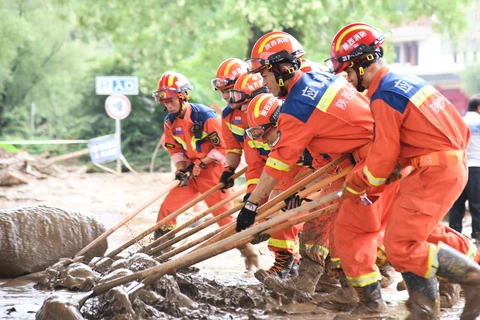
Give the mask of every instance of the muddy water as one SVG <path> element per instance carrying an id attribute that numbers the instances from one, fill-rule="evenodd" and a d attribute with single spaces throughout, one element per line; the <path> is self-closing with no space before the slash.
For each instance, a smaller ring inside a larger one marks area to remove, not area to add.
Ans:
<path id="1" fill-rule="evenodd" d="M 97 215 L 108 229 L 149 199 L 171 181 L 160 175 L 136 177 L 124 175 L 120 178 L 108 175 L 82 177 L 66 181 L 61 179 L 50 179 L 27 186 L 5 189 L 0 188 L 0 207 L 5 208 L 28 205 L 49 204 L 91 212 Z M 21 279 L 10 280 L 6 279 L 0 280 L 0 319 L 9 319 L 22 320 L 35 319 L 35 314 L 45 299 L 53 294 L 59 294 L 70 301 L 77 301 L 86 294 L 67 291 L 43 291 L 32 288 L 39 279 L 32 276 Z M 243 292 L 251 291 L 253 295 L 261 293 L 263 287 L 252 275 L 244 272 L 243 260 L 236 249 L 195 265 L 201 270 L 195 276 L 197 280 L 207 283 L 211 281 L 228 289 L 219 292 L 227 293 L 237 289 L 247 288 Z M 224 312 L 216 319 L 294 319 L 298 320 L 313 319 L 333 319 L 334 314 L 311 303 L 293 304 L 284 303 L 279 306 L 265 304 L 257 313 L 241 309 L 232 311 L 230 315 Z M 122 228 L 109 237 L 109 250 L 113 250 L 150 226 L 154 223 L 158 206 L 158 202 L 129 223 L 127 228 Z M 388 288 L 382 290 L 383 297 L 387 302 L 389 316 L 384 319 L 405 319 L 404 302 L 407 298 L 406 292 L 396 292 L 396 282 Z M 463 300 L 451 309 L 442 310 L 442 319 L 458 319 L 463 307 Z M 269 253 L 264 242 L 259 246 L 261 251 L 260 267 L 267 268 L 272 264 L 273 258 Z M 191 215 L 181 216 L 180 222 L 189 219 Z M 156 185 L 155 190 L 149 190 L 145 186 Z M 54 194 L 48 193 L 44 190 L 59 190 Z M 209 227 L 205 232 L 211 231 L 215 227 Z M 401 280 L 398 274 L 396 280 Z"/>

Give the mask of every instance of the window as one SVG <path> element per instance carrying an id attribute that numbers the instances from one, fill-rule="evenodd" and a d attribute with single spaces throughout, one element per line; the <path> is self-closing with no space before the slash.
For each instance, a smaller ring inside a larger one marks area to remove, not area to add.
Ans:
<path id="1" fill-rule="evenodd" d="M 418 43 L 416 42 L 404 42 L 400 43 L 394 44 L 395 56 L 394 62 L 396 63 L 407 64 L 407 63 L 413 66 L 419 65 L 418 64 Z"/>

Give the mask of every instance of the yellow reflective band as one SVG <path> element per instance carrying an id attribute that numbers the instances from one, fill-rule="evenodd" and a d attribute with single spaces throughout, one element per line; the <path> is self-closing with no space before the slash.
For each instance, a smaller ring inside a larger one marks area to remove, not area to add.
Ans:
<path id="1" fill-rule="evenodd" d="M 253 107 L 254 109 L 254 114 L 255 118 L 258 118 L 260 114 L 260 108 L 262 104 L 263 101 L 270 98 L 270 96 L 268 95 L 262 95 L 264 96 L 260 97 Z M 249 107 L 251 107 L 250 104 Z"/>
<path id="2" fill-rule="evenodd" d="M 439 263 L 437 253 L 437 247 L 433 244 L 429 244 L 429 248 L 428 261 L 426 273 L 425 272 L 424 278 L 428 279 L 434 276 L 435 276 Z M 441 242 L 438 247 L 439 249 L 441 244 Z"/>
<path id="3" fill-rule="evenodd" d="M 332 83 L 325 92 L 320 100 L 317 105 L 316 108 L 324 112 L 326 112 L 326 111 L 331 104 L 337 94 L 344 86 L 344 85 L 349 82 L 342 76 L 340 76 Z"/>
<path id="4" fill-rule="evenodd" d="M 330 268 L 333 268 L 338 269 L 342 268 L 340 259 L 338 258 L 331 258 L 330 263 Z"/>
<path id="5" fill-rule="evenodd" d="M 251 179 L 247 180 L 246 185 L 247 183 L 247 187 L 251 185 L 255 185 L 259 183 L 259 178 L 255 178 L 257 179 Z"/>
<path id="6" fill-rule="evenodd" d="M 365 193 L 366 191 L 367 190 L 357 191 L 356 190 L 349 188 L 351 187 L 346 186 L 345 189 L 351 193 L 357 195 L 361 195 Z"/>
<path id="7" fill-rule="evenodd" d="M 241 156 L 242 152 L 242 149 L 230 149 L 225 152 L 227 153 L 231 153 L 240 154 Z"/>
<path id="8" fill-rule="evenodd" d="M 282 171 L 289 171 L 289 170 L 291 166 L 277 159 L 276 159 L 269 157 L 266 162 L 266 165 L 277 170 Z"/>
<path id="9" fill-rule="evenodd" d="M 338 51 L 343 39 L 346 35 L 352 31 L 363 29 L 367 28 L 367 26 L 363 25 L 359 26 L 353 26 L 350 28 L 346 30 L 340 35 L 336 44 L 335 52 L 336 51 Z M 375 34 L 375 32 L 372 33 Z"/>
<path id="10" fill-rule="evenodd" d="M 176 136 L 173 136 L 173 137 L 177 143 L 179 143 L 186 152 L 187 149 L 187 145 L 185 141 L 184 141 L 180 138 Z"/>
<path id="11" fill-rule="evenodd" d="M 261 44 L 258 50 L 258 53 L 261 53 L 265 47 L 266 44 L 273 39 L 285 36 L 282 34 L 275 34 L 266 38 Z"/>
<path id="12" fill-rule="evenodd" d="M 299 243 L 291 240 L 283 240 L 270 238 L 268 241 L 268 246 L 283 249 L 289 249 L 293 250 L 293 253 L 295 253 L 299 251 Z"/>
<path id="13" fill-rule="evenodd" d="M 363 170 L 363 172 L 366 176 L 370 184 L 374 186 L 378 186 L 384 184 L 386 180 L 386 178 L 382 178 L 374 177 L 368 169 L 366 165 Z"/>
<path id="14" fill-rule="evenodd" d="M 384 250 L 385 250 L 383 246 L 382 247 L 377 249 L 377 254 L 376 265 L 379 267 L 381 267 L 385 265 L 388 261 L 388 259 Z"/>
<path id="15" fill-rule="evenodd" d="M 417 93 L 414 94 L 410 100 L 417 108 L 421 106 L 431 95 L 437 92 L 437 90 L 433 87 L 429 85 L 427 85 L 419 90 Z"/>
<path id="16" fill-rule="evenodd" d="M 230 69 L 235 62 L 236 61 L 232 59 L 232 61 L 230 61 L 230 63 L 225 67 L 224 71 L 224 75 L 228 75 L 230 73 Z"/>
<path id="17" fill-rule="evenodd" d="M 270 150 L 270 146 L 268 144 L 261 142 L 260 142 L 256 140 L 249 140 L 248 143 L 249 147 L 253 148 L 254 149 L 259 149 Z"/>
<path id="18" fill-rule="evenodd" d="M 322 260 L 325 260 L 329 252 L 329 251 L 326 247 L 318 245 L 308 244 L 303 245 L 306 247 L 308 251 L 312 251 L 315 255 L 319 256 Z M 315 246 L 315 250 L 314 248 Z"/>
<path id="19" fill-rule="evenodd" d="M 230 123 L 226 122 L 227 126 L 232 133 L 240 136 L 243 137 L 245 133 L 245 130 L 241 127 L 234 125 L 233 125 Z"/>
<path id="20" fill-rule="evenodd" d="M 191 140 L 191 144 L 192 150 L 196 150 L 196 142 L 200 140 L 205 139 L 208 135 L 204 130 L 202 133 L 202 137 L 199 139 L 198 139 L 193 136 L 192 136 Z"/>
<path id="21" fill-rule="evenodd" d="M 245 88 L 247 84 L 249 79 L 250 79 L 251 75 L 246 75 L 241 84 L 241 88 Z"/>
<path id="22" fill-rule="evenodd" d="M 467 254 L 467 255 L 470 259 L 474 260 L 477 253 L 477 249 L 476 245 L 475 245 L 472 243 L 471 242 L 469 250 Z"/>
<path id="23" fill-rule="evenodd" d="M 171 74 L 170 74 L 167 80 L 167 83 L 170 88 L 173 85 L 175 77 L 175 75 Z"/>
<path id="24" fill-rule="evenodd" d="M 374 272 L 358 277 L 351 277 L 347 276 L 347 278 L 352 286 L 359 287 L 364 287 L 371 284 L 376 283 L 380 277 L 380 275 L 378 271 L 374 271 Z"/>

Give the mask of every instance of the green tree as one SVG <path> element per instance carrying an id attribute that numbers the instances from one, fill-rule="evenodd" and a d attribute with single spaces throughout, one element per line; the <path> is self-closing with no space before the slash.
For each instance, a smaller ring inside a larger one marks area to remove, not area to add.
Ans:
<path id="1" fill-rule="evenodd" d="M 461 79 L 464 84 L 464 90 L 467 95 L 472 95 L 478 93 L 480 93 L 480 64 L 472 64 L 474 65 L 469 65 L 464 68 L 460 74 Z"/>
<path id="2" fill-rule="evenodd" d="M 63 9 L 54 7 L 50 1 L 30 0 L 20 0 L 16 1 L 0 0 L 0 36 L 4 42 L 0 51 L 0 136 L 24 137 L 30 135 L 30 107 L 32 102 L 36 103 L 38 119 L 48 119 L 38 130 L 35 134 L 64 138 L 68 121 L 68 113 L 80 97 L 77 88 L 82 75 L 89 69 L 89 58 L 93 57 L 93 53 L 90 47 L 76 38 L 72 22 L 62 17 Z"/>

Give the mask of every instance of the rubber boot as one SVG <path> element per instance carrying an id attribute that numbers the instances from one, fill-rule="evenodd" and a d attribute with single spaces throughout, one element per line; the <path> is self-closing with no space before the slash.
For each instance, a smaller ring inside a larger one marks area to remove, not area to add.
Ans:
<path id="1" fill-rule="evenodd" d="M 377 316 L 382 313 L 386 312 L 386 305 L 382 298 L 381 293 L 381 289 L 379 281 L 376 282 L 363 287 L 353 287 L 358 295 L 359 302 L 351 312 L 351 316 L 352 315 L 360 317 L 365 316 Z"/>
<path id="2" fill-rule="evenodd" d="M 438 279 L 439 281 L 440 306 L 442 308 L 451 308 L 459 301 L 460 297 L 461 286 L 458 284 L 453 284 L 446 280 L 442 279 Z"/>
<path id="3" fill-rule="evenodd" d="M 457 283 L 461 285 L 465 294 L 465 304 L 463 312 L 460 318 L 462 320 L 476 320 L 480 315 L 480 266 L 465 255 L 443 243 L 439 243 L 437 247 L 437 256 L 439 264 L 436 275 L 445 279 L 453 283 Z"/>
<path id="4" fill-rule="evenodd" d="M 378 267 L 380 273 L 382 277 L 380 281 L 380 284 L 381 288 L 385 288 L 391 285 L 395 280 L 396 271 L 392 265 L 388 262 L 383 265 Z"/>
<path id="5" fill-rule="evenodd" d="M 291 253 L 287 251 L 276 251 L 274 252 L 275 256 L 275 260 L 273 266 L 269 269 L 266 272 L 272 275 L 276 275 L 281 278 L 285 278 L 289 273 L 291 268 L 292 268 L 294 260 L 294 255 Z"/>
<path id="6" fill-rule="evenodd" d="M 258 249 L 250 243 L 247 243 L 247 244 L 243 246 L 238 248 L 240 252 L 244 259 L 245 264 L 246 272 L 250 272 L 253 271 L 254 267 L 258 269 L 259 267 L 259 258 Z"/>
<path id="7" fill-rule="evenodd" d="M 167 233 L 175 229 L 175 226 L 173 225 L 164 225 L 166 226 L 161 226 L 156 230 L 154 232 L 154 240 L 156 240 L 158 239 Z M 172 236 L 167 239 L 168 240 L 170 240 L 174 238 L 174 236 Z"/>
<path id="8" fill-rule="evenodd" d="M 299 269 L 299 276 L 292 280 L 297 289 L 305 292 L 310 294 L 314 294 L 317 283 L 321 276 L 324 272 L 324 267 L 318 263 L 313 261 L 307 257 L 301 258 Z"/>
<path id="9" fill-rule="evenodd" d="M 402 276 L 406 285 L 409 294 L 409 298 L 406 303 L 407 310 L 409 310 L 410 314 L 407 318 L 407 320 L 437 320 L 440 316 L 440 305 L 438 287 L 438 281 L 434 278 L 426 279 L 410 272 L 403 272 Z"/>

